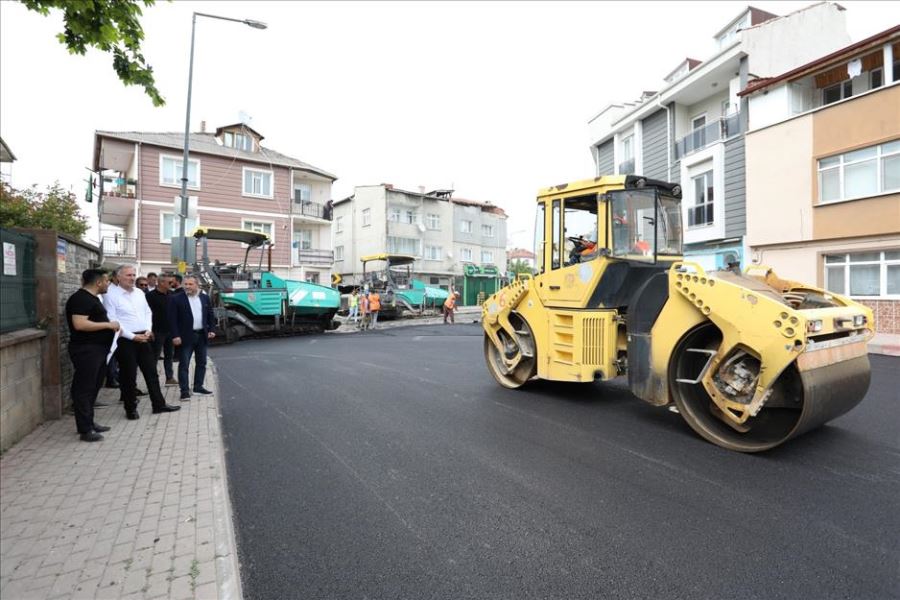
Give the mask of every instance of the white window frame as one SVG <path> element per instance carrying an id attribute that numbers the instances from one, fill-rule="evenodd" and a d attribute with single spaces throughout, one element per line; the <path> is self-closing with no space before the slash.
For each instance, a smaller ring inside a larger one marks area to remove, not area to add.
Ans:
<path id="1" fill-rule="evenodd" d="M 869 73 L 869 80 L 868 82 L 870 90 L 877 89 L 885 86 L 885 82 L 884 77 L 885 75 L 883 67 L 878 67 L 880 68 L 872 69 Z M 873 79 L 876 73 L 878 73 L 880 77 L 881 81 L 878 86 L 873 86 Z"/>
<path id="2" fill-rule="evenodd" d="M 276 228 L 275 221 L 266 220 L 262 220 L 255 218 L 249 219 L 241 219 L 241 229 L 245 231 L 258 231 L 253 229 L 247 229 L 246 225 L 247 223 L 262 224 L 267 224 L 271 226 L 270 232 L 263 231 L 259 233 L 264 233 L 269 236 L 269 243 L 274 246 L 275 244 L 275 232 Z M 247 244 L 242 244 L 242 248 L 246 248 Z"/>
<path id="3" fill-rule="evenodd" d="M 181 174 L 183 171 L 183 156 L 178 156 L 166 154 L 159 154 L 159 183 L 160 187 L 181 188 Z M 178 176 L 173 184 L 164 180 L 164 164 L 165 160 L 172 160 L 178 165 L 176 169 Z M 201 189 L 201 163 L 199 159 L 195 159 L 189 158 L 188 164 L 196 163 L 196 181 L 194 186 L 189 179 L 187 188 L 197 190 Z"/>
<path id="4" fill-rule="evenodd" d="M 335 219 L 335 233 L 342 233 L 343 231 L 343 216 L 337 216 Z"/>
<path id="5" fill-rule="evenodd" d="M 620 148 L 622 156 L 619 162 L 620 164 L 626 162 L 635 158 L 635 138 L 634 133 L 630 133 L 622 137 L 620 141 Z M 625 152 L 627 148 L 628 152 Z"/>
<path id="6" fill-rule="evenodd" d="M 366 208 L 361 211 L 361 227 L 367 227 L 371 226 L 371 208 Z"/>
<path id="7" fill-rule="evenodd" d="M 242 170 L 241 182 L 242 196 L 246 197 L 266 199 L 274 199 L 274 190 L 275 184 L 274 171 L 266 169 L 262 169 L 254 167 L 248 167 L 244 166 Z M 249 193 L 246 189 L 246 177 L 248 171 L 253 173 L 268 174 L 270 178 L 269 195 Z"/>
<path id="8" fill-rule="evenodd" d="M 491 238 L 495 237 L 494 234 L 494 226 L 490 224 L 482 224 L 482 236 L 484 237 Z"/>
<path id="9" fill-rule="evenodd" d="M 311 202 L 312 190 L 311 186 L 309 184 L 301 183 L 293 183 L 293 201 L 296 203 L 307 203 Z M 295 193 L 299 190 L 306 190 L 306 198 L 302 198 L 303 194 L 302 193 L 298 199 L 297 193 Z"/>
<path id="10" fill-rule="evenodd" d="M 409 254 L 418 257 L 422 257 L 422 240 L 417 238 L 411 238 L 403 236 L 388 236 L 386 241 L 387 243 L 387 252 L 393 254 Z M 401 240 L 405 242 L 413 242 L 415 248 L 411 253 L 392 240 Z"/>
<path id="11" fill-rule="evenodd" d="M 313 235 L 313 229 L 300 229 L 296 230 L 297 236 L 298 250 L 313 250 L 313 243 L 312 239 Z M 304 249 L 303 245 L 303 233 L 305 232 L 309 234 L 309 247 Z"/>
<path id="12" fill-rule="evenodd" d="M 473 221 L 469 220 L 460 220 L 460 232 L 465 233 L 472 234 L 472 229 Z"/>
<path id="13" fill-rule="evenodd" d="M 424 250 L 424 260 L 438 261 L 442 260 L 443 250 L 441 246 L 429 245 L 425 245 Z"/>
<path id="14" fill-rule="evenodd" d="M 472 257 L 472 250 L 469 248 L 461 248 L 460 253 L 460 261 L 473 262 Z"/>
<path id="15" fill-rule="evenodd" d="M 853 88 L 852 79 L 847 79 L 835 84 L 822 88 L 821 99 L 821 105 L 824 106 L 836 103 L 849 98 L 853 97 Z M 830 90 L 837 87 L 839 87 L 841 93 L 839 99 L 826 103 L 826 93 Z M 849 94 L 847 94 L 847 86 L 849 86 Z"/>
<path id="16" fill-rule="evenodd" d="M 900 258 L 892 259 L 886 259 L 886 252 L 899 252 L 900 248 L 890 249 L 848 252 L 829 252 L 823 253 L 822 261 L 823 269 L 823 288 L 829 291 L 827 287 L 829 269 L 843 269 L 844 292 L 834 292 L 835 293 L 854 298 L 865 299 L 900 299 L 900 294 L 887 294 L 887 276 L 888 266 L 900 266 Z M 876 296 L 868 295 L 850 295 L 850 269 L 854 266 L 871 266 L 879 264 L 879 286 L 880 294 Z M 878 252 L 880 258 L 876 261 L 850 261 L 850 256 L 857 254 L 871 253 Z M 843 262 L 826 262 L 826 256 L 843 255 Z"/>
<path id="17" fill-rule="evenodd" d="M 344 246 L 343 245 L 339 245 L 334 247 L 334 260 L 337 261 L 343 261 Z"/>
<path id="18" fill-rule="evenodd" d="M 714 171 L 711 169 L 690 177 L 691 184 L 692 204 L 688 207 L 688 211 L 692 211 L 693 209 L 702 205 L 713 207 L 713 219 L 700 224 L 695 223 L 691 226 L 690 221 L 690 213 L 687 221 L 689 229 L 696 229 L 709 227 L 715 225 L 716 220 L 715 199 L 715 184 Z M 713 189 L 713 199 L 705 198 L 705 202 L 699 203 L 695 191 L 696 189 L 695 180 L 703 177 L 706 184 L 704 187 L 704 196 L 706 195 L 706 191 L 711 188 Z"/>
<path id="19" fill-rule="evenodd" d="M 164 228 L 165 215 L 171 215 L 173 220 L 173 227 L 172 238 L 177 234 L 175 218 L 181 218 L 172 211 L 160 211 L 160 217 L 159 240 L 161 244 L 171 244 L 171 238 L 165 239 L 163 234 Z M 188 236 L 192 233 L 193 229 L 200 226 L 200 219 L 199 214 L 194 219 L 196 222 L 193 228 L 189 229 L 187 224 L 186 225 L 185 231 Z M 186 222 L 190 223 L 191 219 L 189 217 Z"/>
<path id="20" fill-rule="evenodd" d="M 436 231 L 440 231 L 441 222 L 441 218 L 440 214 L 430 213 L 426 215 L 426 226 L 428 230 Z"/>
<path id="21" fill-rule="evenodd" d="M 818 198 L 817 205 L 827 205 L 900 192 L 900 188 L 884 189 L 883 184 L 884 177 L 883 168 L 883 163 L 886 158 L 900 155 L 900 147 L 887 153 L 883 151 L 885 145 L 900 142 L 900 140 L 893 140 L 882 144 L 860 148 L 840 154 L 820 157 L 817 161 Z M 845 196 L 845 180 L 844 171 L 846 166 L 862 163 L 874 159 L 876 163 L 876 192 L 867 195 Z M 837 199 L 823 200 L 823 172 L 838 170 L 839 178 L 839 189 L 840 195 Z M 875 147 L 876 157 L 849 162 L 845 162 L 844 158 L 847 154 Z M 822 167 L 822 160 L 839 158 L 839 163 Z"/>
<path id="22" fill-rule="evenodd" d="M 402 222 L 406 224 L 416 224 L 418 221 L 418 215 L 416 211 L 411 209 L 406 209 L 402 215 Z"/>
<path id="23" fill-rule="evenodd" d="M 494 255 L 493 251 L 487 250 L 481 250 L 481 264 L 486 265 L 494 265 Z M 486 259 L 487 256 L 487 261 Z"/>
<path id="24" fill-rule="evenodd" d="M 401 209 L 398 207 L 391 207 L 388 211 L 388 221 L 390 222 L 401 223 Z"/>

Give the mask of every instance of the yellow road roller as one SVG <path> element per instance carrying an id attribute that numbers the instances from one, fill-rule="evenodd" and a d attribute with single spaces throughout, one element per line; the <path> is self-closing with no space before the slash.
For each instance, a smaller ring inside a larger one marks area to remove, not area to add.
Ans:
<path id="1" fill-rule="evenodd" d="M 707 271 L 682 256 L 681 186 L 633 175 L 607 176 L 541 189 L 537 198 L 536 243 L 536 274 L 521 276 L 483 303 L 484 351 L 489 373 L 505 388 L 520 388 L 535 379 L 590 383 L 626 375 L 631 392 L 643 400 L 658 407 L 674 405 L 690 427 L 703 438 L 727 449 L 743 452 L 764 452 L 845 413 L 862 401 L 871 379 L 866 343 L 874 335 L 872 310 L 848 298 L 806 284 L 779 278 L 772 269 L 757 265 L 743 272 L 734 264 L 725 270 Z"/>

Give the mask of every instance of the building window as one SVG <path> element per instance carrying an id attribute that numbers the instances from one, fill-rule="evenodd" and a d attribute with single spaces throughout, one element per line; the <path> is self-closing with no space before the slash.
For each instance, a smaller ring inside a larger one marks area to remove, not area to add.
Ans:
<path id="1" fill-rule="evenodd" d="M 311 187 L 306 184 L 294 184 L 294 199 L 295 203 L 307 203 L 311 201 Z"/>
<path id="2" fill-rule="evenodd" d="M 266 198 L 270 199 L 273 198 L 272 185 L 273 172 L 271 171 L 253 169 L 244 167 L 243 172 L 243 195 L 248 196 Z"/>
<path id="3" fill-rule="evenodd" d="M 713 210 L 714 202 L 713 171 L 708 171 L 692 178 L 694 193 L 694 205 L 688 208 L 688 222 L 689 226 L 700 226 L 709 225 L 714 222 L 714 214 Z"/>
<path id="4" fill-rule="evenodd" d="M 362 210 L 361 216 L 362 218 L 362 227 L 367 227 L 371 225 L 371 209 L 367 208 Z"/>
<path id="5" fill-rule="evenodd" d="M 900 191 L 900 140 L 820 159 L 818 161 L 819 191 L 819 204 L 870 196 L 882 193 Z"/>
<path id="6" fill-rule="evenodd" d="M 312 249 L 312 230 L 307 229 L 303 229 L 298 231 L 298 243 L 299 249 L 304 250 L 308 250 Z"/>
<path id="7" fill-rule="evenodd" d="M 441 246 L 437 246 L 425 245 L 425 260 L 442 260 L 442 250 Z"/>
<path id="8" fill-rule="evenodd" d="M 494 260 L 493 251 L 481 251 L 481 264 L 493 264 Z"/>
<path id="9" fill-rule="evenodd" d="M 493 225 L 482 225 L 482 234 L 484 237 L 493 238 L 494 236 L 494 229 Z"/>
<path id="10" fill-rule="evenodd" d="M 343 231 L 343 216 L 338 216 L 335 220 L 335 232 L 338 233 L 342 233 Z"/>
<path id="11" fill-rule="evenodd" d="M 224 132 L 223 143 L 226 147 L 231 147 L 249 152 L 253 152 L 253 138 L 250 136 L 242 133 Z"/>
<path id="12" fill-rule="evenodd" d="M 343 259 L 344 250 L 344 246 L 340 245 L 341 246 L 336 246 L 334 249 L 334 253 L 335 261 L 342 261 Z"/>
<path id="13" fill-rule="evenodd" d="M 412 210 L 406 210 L 403 215 L 403 222 L 409 224 L 413 224 L 417 223 L 417 213 Z"/>
<path id="14" fill-rule="evenodd" d="M 172 187 L 180 187 L 183 167 L 183 162 L 181 158 L 166 156 L 160 156 L 160 185 Z M 200 162 L 197 160 L 189 159 L 188 164 L 188 188 L 200 189 Z"/>
<path id="15" fill-rule="evenodd" d="M 472 250 L 468 248 L 462 248 L 460 252 L 460 260 L 468 262 L 472 262 Z"/>
<path id="16" fill-rule="evenodd" d="M 426 225 L 429 230 L 440 230 L 440 214 L 426 214 Z"/>
<path id="17" fill-rule="evenodd" d="M 825 105 L 839 101 L 848 98 L 852 97 L 852 82 L 850 79 L 823 89 L 823 105 Z"/>
<path id="18" fill-rule="evenodd" d="M 389 253 L 404 254 L 416 256 L 420 256 L 420 239 L 412 238 L 394 237 L 390 236 L 387 239 L 387 252 Z"/>
<path id="19" fill-rule="evenodd" d="M 243 220 L 241 229 L 248 231 L 252 231 L 266 234 L 269 238 L 269 242 L 273 244 L 275 243 L 274 234 L 274 223 L 267 221 L 255 221 Z"/>
<path id="20" fill-rule="evenodd" d="M 313 283 L 318 284 L 319 282 L 319 272 L 307 272 L 305 275 L 305 281 L 309 283 Z"/>
<path id="21" fill-rule="evenodd" d="M 871 71 L 870 74 L 870 89 L 875 89 L 881 87 L 883 84 L 883 69 L 879 68 Z"/>
<path id="22" fill-rule="evenodd" d="M 398 208 L 389 208 L 388 219 L 390 222 L 394 222 L 399 223 L 401 219 L 401 210 Z"/>
<path id="23" fill-rule="evenodd" d="M 691 137 L 694 151 L 695 150 L 702 148 L 706 146 L 706 113 L 695 117 L 691 121 Z"/>
<path id="24" fill-rule="evenodd" d="M 172 237 L 179 233 L 180 217 L 176 216 L 172 213 L 160 213 L 160 243 L 171 243 Z M 190 236 L 199 224 L 199 218 L 187 218 L 185 222 L 185 235 Z"/>
<path id="25" fill-rule="evenodd" d="M 825 286 L 828 291 L 855 297 L 879 297 L 900 298 L 900 249 L 896 250 L 864 252 L 843 254 L 829 254 L 824 256 L 825 268 Z"/>
<path id="26" fill-rule="evenodd" d="M 460 233 L 472 233 L 472 220 L 460 220 Z"/>

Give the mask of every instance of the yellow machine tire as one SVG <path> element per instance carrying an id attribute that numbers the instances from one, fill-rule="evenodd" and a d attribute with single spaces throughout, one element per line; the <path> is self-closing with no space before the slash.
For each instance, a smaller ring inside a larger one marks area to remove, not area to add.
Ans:
<path id="1" fill-rule="evenodd" d="M 511 389 L 517 389 L 523 386 L 536 375 L 537 365 L 535 357 L 536 351 L 534 336 L 526 321 L 516 313 L 511 313 L 510 322 L 514 326 L 523 342 L 530 342 L 532 357 L 523 357 L 512 373 L 506 373 L 500 353 L 486 334 L 484 338 L 484 349 L 485 359 L 489 372 L 501 386 Z M 516 346 L 512 339 L 502 328 L 498 333 L 501 340 L 507 345 L 508 351 L 514 354 Z"/>
<path id="2" fill-rule="evenodd" d="M 704 323 L 688 332 L 677 345 L 672 355 L 669 372 L 671 394 L 682 417 L 695 432 L 708 441 L 730 450 L 748 453 L 762 452 L 776 447 L 790 439 L 815 428 L 847 412 L 860 402 L 869 388 L 870 368 L 867 356 L 800 373 L 795 365 L 790 365 L 775 382 L 772 394 L 757 416 L 750 418 L 744 425 L 744 431 L 739 431 L 725 422 L 702 385 L 677 382 L 679 378 L 694 379 L 706 360 L 703 354 L 687 352 L 688 348 L 716 350 L 721 342 L 721 333 L 712 323 Z"/>

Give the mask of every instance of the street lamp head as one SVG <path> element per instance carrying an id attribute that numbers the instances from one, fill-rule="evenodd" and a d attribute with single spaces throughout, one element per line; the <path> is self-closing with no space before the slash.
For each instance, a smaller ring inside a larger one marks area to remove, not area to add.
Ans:
<path id="1" fill-rule="evenodd" d="M 263 22 L 255 20 L 249 19 L 242 21 L 250 27 L 263 30 L 263 29 L 267 29 L 267 24 Z"/>

